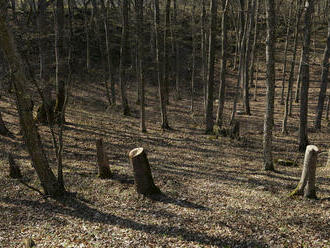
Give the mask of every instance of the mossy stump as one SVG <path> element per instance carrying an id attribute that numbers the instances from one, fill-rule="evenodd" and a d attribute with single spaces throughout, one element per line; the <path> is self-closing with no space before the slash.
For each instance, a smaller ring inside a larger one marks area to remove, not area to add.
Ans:
<path id="1" fill-rule="evenodd" d="M 112 176 L 109 165 L 108 158 L 105 151 L 104 152 L 103 139 L 99 139 L 96 141 L 97 155 L 98 173 L 98 177 L 102 179 L 104 179 L 111 178 Z"/>
<path id="2" fill-rule="evenodd" d="M 8 154 L 9 171 L 9 177 L 11 178 L 18 179 L 22 178 L 22 176 L 19 165 L 15 163 L 13 156 L 10 154 Z"/>
<path id="3" fill-rule="evenodd" d="M 130 151 L 129 154 L 129 159 L 133 169 L 134 175 L 135 188 L 138 194 L 141 194 L 147 196 L 158 194 L 162 194 L 160 190 L 154 183 L 149 163 L 147 156 L 144 149 L 141 146 L 140 148 L 136 148 Z"/>

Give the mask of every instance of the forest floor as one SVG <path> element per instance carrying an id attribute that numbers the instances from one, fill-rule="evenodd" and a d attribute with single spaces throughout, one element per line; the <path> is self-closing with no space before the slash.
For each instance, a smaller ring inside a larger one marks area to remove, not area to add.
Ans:
<path id="1" fill-rule="evenodd" d="M 135 86 L 128 90 L 132 115 L 128 117 L 121 116 L 119 106 L 108 109 L 103 85 L 91 76 L 85 75 L 84 79 L 75 79 L 66 118 L 67 122 L 64 132 L 64 176 L 66 189 L 77 194 L 62 200 L 45 199 L 16 180 L 8 178 L 8 166 L 5 153 L 11 152 L 21 166 L 25 181 L 38 188 L 39 183 L 20 135 L 13 139 L 0 136 L 0 247 L 23 247 L 23 240 L 31 236 L 38 247 L 212 247 L 330 247 L 330 167 L 325 167 L 326 155 L 320 156 L 317 171 L 317 200 L 307 200 L 301 197 L 288 198 L 289 193 L 297 186 L 301 173 L 304 154 L 297 152 L 297 135 L 299 116 L 299 104 L 294 104 L 293 117 L 289 119 L 289 136 L 281 135 L 281 123 L 284 105 L 280 105 L 280 81 L 277 81 L 275 110 L 274 149 L 274 159 L 297 160 L 298 167 L 275 166 L 276 172 L 263 171 L 263 155 L 262 144 L 265 103 L 264 73 L 260 73 L 257 101 L 251 100 L 252 116 L 241 115 L 237 116 L 241 123 L 241 140 L 233 140 L 228 137 L 217 137 L 204 134 L 202 95 L 197 95 L 195 113 L 191 115 L 189 95 L 184 95 L 183 100 L 177 101 L 172 100 L 168 108 L 169 123 L 173 131 L 161 131 L 157 89 L 148 85 L 146 97 L 147 133 L 142 134 L 139 130 L 138 106 L 134 103 L 136 99 Z M 156 199 L 138 197 L 134 189 L 133 172 L 128 160 L 128 152 L 135 147 L 144 147 L 147 152 L 155 183 L 165 195 Z M 96 151 L 95 141 L 103 137 L 111 169 L 114 174 L 113 178 L 105 180 L 97 178 Z M 19 124 L 13 96 L 3 94 L 0 107 L 7 126 L 15 135 L 19 133 Z M 309 140 L 323 151 L 330 148 L 330 128 L 324 120 L 321 132 L 309 131 Z M 312 127 L 318 92 L 316 80 L 320 78 L 319 66 L 312 66 L 309 111 L 309 126 Z M 56 164 L 48 127 L 38 126 L 54 172 Z M 229 76 L 230 85 L 227 96 L 226 115 L 228 120 L 232 103 L 234 76 Z"/>

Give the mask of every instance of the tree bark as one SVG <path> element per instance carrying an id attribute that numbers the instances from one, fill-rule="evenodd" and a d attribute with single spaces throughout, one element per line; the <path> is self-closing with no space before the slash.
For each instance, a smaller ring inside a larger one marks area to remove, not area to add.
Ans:
<path id="1" fill-rule="evenodd" d="M 165 15 L 164 34 L 163 53 L 163 76 L 165 95 L 165 100 L 166 104 L 169 104 L 169 50 L 170 52 L 169 46 L 170 40 L 169 42 L 170 34 L 170 12 L 171 0 L 166 0 Z"/>
<path id="2" fill-rule="evenodd" d="M 121 96 L 123 112 L 124 115 L 129 115 L 130 111 L 129 107 L 126 93 L 127 69 L 129 62 L 129 46 L 128 41 L 129 43 L 128 37 L 129 39 L 128 20 L 129 16 L 128 9 L 128 0 L 123 0 L 122 3 L 122 35 L 121 39 L 120 60 L 120 84 Z"/>
<path id="3" fill-rule="evenodd" d="M 329 7 L 328 16 L 328 30 L 326 46 L 324 51 L 323 58 L 322 66 L 321 83 L 319 94 L 317 110 L 314 127 L 317 129 L 321 129 L 321 123 L 324 105 L 325 100 L 326 96 L 327 86 L 329 81 L 328 76 L 329 72 L 329 68 L 330 48 L 330 9 Z"/>
<path id="4" fill-rule="evenodd" d="M 287 23 L 287 28 L 285 45 L 284 56 L 283 68 L 282 75 L 282 84 L 281 95 L 281 99 L 280 104 L 283 105 L 284 105 L 284 100 L 285 82 L 286 76 L 287 58 L 288 47 L 290 36 L 291 22 L 291 18 L 293 6 L 293 0 L 291 0 L 289 12 L 289 15 Z"/>
<path id="5" fill-rule="evenodd" d="M 204 109 L 206 109 L 206 98 L 207 94 L 206 89 L 207 89 L 206 80 L 206 73 L 207 69 L 206 62 L 206 17 L 205 0 L 202 0 L 202 4 L 201 21 L 201 55 L 202 77 L 203 91 L 204 95 L 203 99 Z"/>
<path id="6" fill-rule="evenodd" d="M 138 64 L 139 78 L 140 100 L 139 98 L 140 106 L 140 131 L 142 132 L 146 132 L 145 119 L 145 98 L 144 71 L 144 49 L 143 43 L 144 45 L 143 27 L 144 23 L 143 18 L 143 0 L 136 0 L 136 8 L 137 12 L 136 14 L 137 24 L 138 48 Z"/>
<path id="7" fill-rule="evenodd" d="M 275 17 L 274 0 L 267 0 L 266 3 L 267 32 L 266 49 L 266 62 L 267 66 L 266 77 L 266 112 L 264 122 L 263 150 L 264 156 L 264 170 L 274 170 L 274 167 L 272 153 L 272 133 L 274 121 L 274 105 L 275 83 Z"/>
<path id="8" fill-rule="evenodd" d="M 10 67 L 13 72 L 14 83 L 16 97 L 17 107 L 20 119 L 20 123 L 22 128 L 24 140 L 33 163 L 32 164 L 36 171 L 41 182 L 41 184 L 46 194 L 53 196 L 60 196 L 64 194 L 63 190 L 60 186 L 49 166 L 45 153 L 43 149 L 39 134 L 34 122 L 31 109 L 32 103 L 31 98 L 27 93 L 26 86 L 28 82 L 24 73 L 23 64 L 14 42 L 13 36 L 10 30 L 6 25 L 4 10 L 6 4 L 6 0 L 0 0 L 0 46 L 4 52 L 6 58 Z"/>
<path id="9" fill-rule="evenodd" d="M 298 139 L 299 145 L 299 151 L 304 152 L 308 144 L 307 124 L 308 108 L 308 103 L 309 77 L 310 77 L 309 72 L 309 58 L 310 50 L 311 28 L 311 22 L 312 14 L 314 10 L 314 0 L 307 0 L 305 5 L 306 10 L 304 18 L 304 34 L 303 49 L 302 56 L 301 73 L 302 81 L 301 79 L 300 106 L 300 112 L 299 131 L 299 135 Z"/>
<path id="10" fill-rule="evenodd" d="M 195 63 L 196 57 L 196 53 L 195 28 L 195 11 L 196 7 L 195 3 L 193 3 L 192 10 L 191 24 L 192 40 L 192 65 L 191 84 L 191 113 L 194 113 L 194 97 L 195 91 L 194 93 L 195 87 L 195 81 L 196 61 Z"/>
<path id="11" fill-rule="evenodd" d="M 135 182 L 135 187 L 138 194 L 148 195 L 159 194 L 161 193 L 160 189 L 156 186 L 155 186 L 152 175 L 148 159 L 146 154 L 143 148 L 136 148 L 132 150 L 131 150 L 129 154 L 130 163 L 133 169 Z"/>
<path id="12" fill-rule="evenodd" d="M 222 7 L 223 13 L 221 22 L 222 36 L 221 61 L 220 80 L 219 95 L 219 99 L 217 111 L 216 124 L 220 127 L 222 126 L 223 122 L 223 116 L 225 99 L 226 83 L 227 61 L 227 30 L 228 14 L 227 16 L 228 10 L 228 0 L 222 2 Z"/>
<path id="13" fill-rule="evenodd" d="M 284 115 L 282 123 L 282 131 L 283 135 L 288 133 L 287 128 L 287 121 L 291 111 L 290 111 L 292 103 L 292 88 L 293 84 L 294 72 L 296 61 L 296 56 L 298 37 L 299 25 L 302 12 L 302 7 L 301 9 L 302 2 L 301 0 L 297 0 L 296 7 L 296 19 L 294 35 L 293 54 L 288 82 L 288 86 L 285 103 Z"/>
<path id="14" fill-rule="evenodd" d="M 176 99 L 179 100 L 181 99 L 180 84 L 180 73 L 179 54 L 179 45 L 177 40 L 178 32 L 178 26 L 179 24 L 177 22 L 177 0 L 173 0 L 173 24 L 171 25 L 174 25 L 173 38 L 175 57 L 174 61 L 175 67 L 175 75 L 176 95 Z"/>
<path id="15" fill-rule="evenodd" d="M 162 129 L 170 129 L 167 118 L 166 105 L 165 91 L 164 82 L 162 79 L 161 74 L 160 52 L 160 48 L 159 27 L 160 23 L 159 10 L 159 0 L 154 0 L 154 17 L 155 37 L 156 57 L 156 67 L 158 82 L 159 88 L 158 86 L 159 94 L 160 105 L 161 115 L 161 125 Z"/>
<path id="16" fill-rule="evenodd" d="M 96 142 L 97 155 L 98 171 L 98 177 L 102 179 L 110 178 L 112 177 L 112 173 L 111 173 L 107 156 L 103 146 L 103 139 L 98 139 Z"/>
<path id="17" fill-rule="evenodd" d="M 214 80 L 214 76 L 215 48 L 216 37 L 217 15 L 217 0 L 211 0 L 210 5 L 211 20 L 210 29 L 209 42 L 208 69 L 207 90 L 206 114 L 206 119 L 205 117 L 206 125 L 206 133 L 212 133 L 213 131 L 213 96 Z"/>
<path id="18" fill-rule="evenodd" d="M 305 197 L 310 198 L 316 198 L 315 181 L 317 158 L 319 151 L 317 147 L 313 145 L 309 145 L 306 149 L 304 160 L 304 164 L 302 173 L 301 178 L 296 189 L 289 195 L 291 196 L 296 195 L 300 195 L 304 194 Z"/>

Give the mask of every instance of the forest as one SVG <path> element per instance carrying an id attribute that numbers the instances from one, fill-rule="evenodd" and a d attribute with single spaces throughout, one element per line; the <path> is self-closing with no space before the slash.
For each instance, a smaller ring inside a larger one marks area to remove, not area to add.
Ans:
<path id="1" fill-rule="evenodd" d="M 330 94 L 329 90 L 330 40 L 330 0 L 63 0 L 0 0 L 0 247 L 54 247 L 71 248 L 94 247 L 289 247 L 330 247 Z"/>

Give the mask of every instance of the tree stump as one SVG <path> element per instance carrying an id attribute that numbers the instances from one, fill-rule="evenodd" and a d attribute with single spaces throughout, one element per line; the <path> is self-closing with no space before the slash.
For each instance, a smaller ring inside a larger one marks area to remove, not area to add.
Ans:
<path id="1" fill-rule="evenodd" d="M 159 194 L 161 193 L 160 189 L 156 186 L 155 186 L 152 175 L 148 159 L 146 154 L 143 148 L 141 146 L 140 148 L 136 148 L 132 150 L 129 152 L 129 156 L 130 162 L 133 168 L 134 173 L 135 185 L 136 190 L 138 194 L 146 195 L 150 195 Z"/>
<path id="2" fill-rule="evenodd" d="M 240 122 L 238 120 L 234 120 L 233 124 L 231 125 L 230 136 L 233 139 L 239 139 L 240 135 Z"/>
<path id="3" fill-rule="evenodd" d="M 294 191 L 289 195 L 291 196 L 296 195 L 300 195 L 304 194 L 304 197 L 309 198 L 316 198 L 315 181 L 317 158 L 319 151 L 319 149 L 314 145 L 308 145 L 305 152 L 304 163 L 304 165 L 300 181 L 299 181 L 298 185 Z"/>
<path id="4" fill-rule="evenodd" d="M 98 172 L 98 177 L 102 179 L 112 178 L 110 177 L 112 177 L 112 173 L 111 173 L 107 156 L 104 150 L 103 143 L 103 139 L 98 139 L 96 143 L 97 153 Z"/>
<path id="5" fill-rule="evenodd" d="M 2 115 L 0 111 L 0 135 L 2 135 L 8 137 L 13 138 L 14 136 L 7 128 L 2 118 Z"/>
<path id="6" fill-rule="evenodd" d="M 9 171 L 9 177 L 16 179 L 22 178 L 22 176 L 19 165 L 15 163 L 13 156 L 10 154 L 8 154 Z"/>

